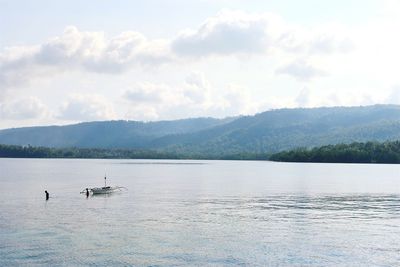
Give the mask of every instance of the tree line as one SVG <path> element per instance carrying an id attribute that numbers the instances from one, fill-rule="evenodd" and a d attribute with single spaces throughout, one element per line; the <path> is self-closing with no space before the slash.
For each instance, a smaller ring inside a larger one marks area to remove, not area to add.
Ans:
<path id="1" fill-rule="evenodd" d="M 136 149 L 112 149 L 90 148 L 79 148 L 75 147 L 65 148 L 57 148 L 26 146 L 8 145 L 0 145 L 0 157 L 13 158 L 60 158 L 127 159 L 188 159 L 233 160 L 268 160 L 286 162 L 310 162 L 333 163 L 400 163 L 400 141 L 389 141 L 385 142 L 356 142 L 349 144 L 328 145 L 319 147 L 309 148 L 299 148 L 273 154 L 241 152 L 226 154 L 222 151 L 209 153 L 205 152 L 201 153 L 176 150 L 158 150 Z"/>
<path id="2" fill-rule="evenodd" d="M 310 162 L 333 163 L 400 163 L 400 141 L 388 141 L 386 142 L 356 142 L 348 144 L 327 145 L 313 148 L 299 148 L 287 151 L 283 151 L 270 156 L 270 160 L 286 162 Z"/>
<path id="3" fill-rule="evenodd" d="M 206 159 L 237 160 L 266 160 L 268 155 L 259 153 L 246 153 L 224 154 L 222 150 L 220 154 L 191 152 L 192 153 L 175 150 L 170 151 L 166 150 L 131 149 L 113 149 L 91 148 L 79 148 L 75 147 L 65 148 L 54 148 L 44 147 L 26 146 L 8 145 L 0 144 L 0 158 L 77 158 L 100 159 Z"/>
<path id="4" fill-rule="evenodd" d="M 82 148 L 73 147 L 69 148 L 58 148 L 40 147 L 28 146 L 6 145 L 0 145 L 0 157 L 13 158 L 102 158 L 109 159 L 128 158 L 137 159 L 141 158 L 145 159 L 150 158 L 158 159 L 167 158 L 178 158 L 177 154 L 145 150 L 113 149 Z"/>

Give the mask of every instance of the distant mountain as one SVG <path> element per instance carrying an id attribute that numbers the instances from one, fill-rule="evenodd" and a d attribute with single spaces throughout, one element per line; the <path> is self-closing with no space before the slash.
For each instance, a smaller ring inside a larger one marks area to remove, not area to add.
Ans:
<path id="1" fill-rule="evenodd" d="M 166 147 L 172 150 L 177 150 L 183 153 L 227 154 L 244 153 L 272 153 L 298 147 L 311 147 L 332 144 L 371 141 L 377 141 L 396 140 L 400 139 L 400 106 L 392 105 L 376 105 L 363 107 L 350 107 L 282 109 L 269 111 L 250 116 L 239 118 L 231 122 L 208 129 L 188 134 L 167 136 L 157 139 L 154 147 Z"/>
<path id="2" fill-rule="evenodd" d="M 110 121 L 88 122 L 64 126 L 29 127 L 0 130 L 0 144 L 23 145 L 57 147 L 107 148 L 145 148 L 155 139 L 165 136 L 179 134 L 186 134 L 196 132 L 227 123 L 235 119 L 233 118 L 220 119 L 208 118 L 196 118 L 192 119 L 187 119 L 171 121 L 148 122 L 128 121 Z"/>
<path id="3" fill-rule="evenodd" d="M 376 105 L 361 107 L 349 107 L 281 109 L 268 111 L 251 116 L 223 119 L 201 118 L 171 121 L 149 122 L 118 121 L 92 122 L 64 126 L 35 127 L 0 130 L 0 143 L 5 144 L 57 147 L 107 148 L 149 149 L 154 151 L 175 152 L 188 155 L 230 155 L 244 153 L 254 153 L 259 154 L 272 153 L 298 147 L 311 147 L 332 144 L 358 142 L 396 140 L 400 139 L 400 106 L 392 105 Z"/>

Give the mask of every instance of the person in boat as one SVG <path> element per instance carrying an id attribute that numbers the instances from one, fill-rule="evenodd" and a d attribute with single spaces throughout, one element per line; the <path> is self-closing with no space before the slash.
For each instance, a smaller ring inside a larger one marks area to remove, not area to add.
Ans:
<path id="1" fill-rule="evenodd" d="M 88 199 L 89 195 L 89 190 L 90 189 L 86 188 L 86 196 Z"/>
<path id="2" fill-rule="evenodd" d="M 47 200 L 49 199 L 49 194 L 47 190 L 45 190 L 46 201 Z"/>

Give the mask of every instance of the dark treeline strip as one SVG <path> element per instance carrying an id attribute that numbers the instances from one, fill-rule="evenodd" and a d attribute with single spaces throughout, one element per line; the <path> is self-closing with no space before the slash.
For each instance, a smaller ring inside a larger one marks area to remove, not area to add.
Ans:
<path id="1" fill-rule="evenodd" d="M 234 154 L 212 153 L 189 153 L 186 151 L 165 151 L 151 150 L 129 149 L 109 149 L 87 148 L 57 148 L 9 145 L 0 145 L 0 157 L 7 158 L 80 158 L 125 159 L 208 159 L 212 160 L 216 159 L 223 160 L 264 160 L 269 159 L 274 161 L 291 162 L 313 162 L 336 163 L 400 163 L 400 141 L 382 142 L 384 143 L 373 142 L 330 145 L 313 148 L 300 148 L 288 151 L 285 151 L 274 154 L 269 157 L 268 154 L 258 153 L 238 153 Z"/>
<path id="2" fill-rule="evenodd" d="M 108 159 L 127 158 L 156 158 L 154 159 L 163 158 L 179 158 L 172 153 L 164 153 L 155 151 L 135 150 L 113 149 L 80 148 L 73 147 L 71 148 L 56 148 L 40 147 L 26 146 L 4 145 L 0 145 L 0 157 L 15 158 L 104 158 Z"/>
<path id="3" fill-rule="evenodd" d="M 400 163 L 400 141 L 390 141 L 382 143 L 374 142 L 369 142 L 361 143 L 357 142 L 349 144 L 345 144 L 329 145 L 310 149 L 304 148 L 300 148 L 288 151 L 281 152 L 271 155 L 270 160 L 286 162 L 311 162 L 334 163 Z"/>
<path id="4" fill-rule="evenodd" d="M 87 148 L 78 148 L 74 147 L 70 148 L 59 148 L 39 147 L 27 146 L 5 145 L 0 145 L 0 158 L 70 158 L 115 159 L 211 159 L 234 160 L 264 160 L 268 158 L 267 154 L 247 153 L 240 153 L 227 155 L 223 154 L 218 155 L 202 153 L 189 153 L 170 151 L 143 150 L 137 149 L 109 149 Z"/>

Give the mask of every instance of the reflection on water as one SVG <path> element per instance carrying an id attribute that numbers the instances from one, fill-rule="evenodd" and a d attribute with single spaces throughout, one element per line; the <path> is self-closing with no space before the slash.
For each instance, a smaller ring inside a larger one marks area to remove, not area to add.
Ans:
<path id="1" fill-rule="evenodd" d="M 125 192 L 121 191 L 117 191 L 113 192 L 104 194 L 91 194 L 86 198 L 109 198 L 114 197 L 120 194 L 122 194 Z"/>
<path id="2" fill-rule="evenodd" d="M 153 164 L 153 160 L 146 164 L 120 164 L 128 161 L 102 160 L 0 160 L 0 266 L 36 265 L 67 266 L 93 265 L 98 266 L 238 266 L 396 266 L 400 261 L 400 177 L 397 165 L 375 165 L 279 164 L 260 162 L 207 161 L 202 164 Z M 80 192 L 83 186 L 101 186 L 103 171 L 106 166 L 109 177 L 109 182 L 127 187 L 129 191 L 105 195 L 92 195 L 88 198 Z M 49 191 L 50 199 L 45 202 L 44 189 Z"/>
<path id="3" fill-rule="evenodd" d="M 208 163 L 202 162 L 182 162 L 176 161 L 172 162 L 164 161 L 137 161 L 135 162 L 117 162 L 114 164 L 122 164 L 141 165 L 204 165 Z"/>
<path id="4" fill-rule="evenodd" d="M 282 216 L 289 218 L 297 216 L 306 213 L 311 216 L 307 219 L 321 219 L 326 220 L 330 219 L 334 220 L 351 218 L 356 219 L 370 220 L 390 218 L 400 218 L 400 195 L 357 195 L 325 196 L 277 195 L 258 198 L 208 199 L 200 200 L 196 202 L 188 201 L 185 205 L 192 206 L 197 209 L 201 208 L 209 210 L 223 210 L 227 213 L 223 216 L 234 216 L 237 214 L 251 214 L 252 218 L 261 219 L 263 218 L 262 214 L 267 215 L 268 219 L 275 217 L 278 219 Z"/>

